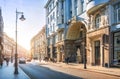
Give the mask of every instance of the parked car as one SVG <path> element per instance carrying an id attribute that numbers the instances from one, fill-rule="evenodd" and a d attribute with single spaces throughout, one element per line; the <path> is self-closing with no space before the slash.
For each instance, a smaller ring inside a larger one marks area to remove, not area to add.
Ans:
<path id="1" fill-rule="evenodd" d="M 19 58 L 19 63 L 21 64 L 25 64 L 26 63 L 26 59 L 22 57 L 23 58 Z"/>

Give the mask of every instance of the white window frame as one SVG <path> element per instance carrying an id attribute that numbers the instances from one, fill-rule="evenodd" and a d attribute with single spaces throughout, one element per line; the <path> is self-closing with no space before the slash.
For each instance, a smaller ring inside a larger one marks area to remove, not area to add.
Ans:
<path id="1" fill-rule="evenodd" d="M 100 26 L 101 18 L 100 20 L 101 15 L 99 14 L 97 14 L 95 18 L 95 28 L 99 28 Z M 97 20 L 98 22 L 98 23 L 96 22 Z M 98 17 L 98 15 L 99 15 L 99 16 Z M 100 21 L 98 21 L 98 20 L 99 20 Z"/>
<path id="2" fill-rule="evenodd" d="M 120 8 L 118 9 L 117 10 L 117 22 L 120 22 L 120 18 L 119 20 L 120 16 L 119 18 L 120 15 L 119 10 L 120 12 Z"/>

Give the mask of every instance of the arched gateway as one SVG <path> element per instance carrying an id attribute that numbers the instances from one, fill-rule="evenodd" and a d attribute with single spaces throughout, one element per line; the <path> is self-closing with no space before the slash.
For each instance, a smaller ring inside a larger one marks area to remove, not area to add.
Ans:
<path id="1" fill-rule="evenodd" d="M 68 61 L 72 62 L 83 63 L 84 59 L 85 60 L 84 56 L 86 55 L 85 45 L 86 47 L 86 27 L 84 22 L 75 18 L 73 18 L 69 23 L 69 27 L 67 31 L 66 37 L 66 41 L 65 44 L 66 42 L 65 46 L 66 44 L 65 48 L 66 46 L 66 51 L 65 56 L 67 57 L 68 56 L 70 60 Z"/>

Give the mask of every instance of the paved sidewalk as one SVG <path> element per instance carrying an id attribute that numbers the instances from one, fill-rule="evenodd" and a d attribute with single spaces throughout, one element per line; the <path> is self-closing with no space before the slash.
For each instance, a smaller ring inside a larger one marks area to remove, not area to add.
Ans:
<path id="1" fill-rule="evenodd" d="M 108 68 L 97 66 L 93 66 L 87 65 L 87 69 L 84 69 L 84 65 L 82 64 L 70 63 L 68 64 L 60 62 L 59 63 L 45 62 L 43 63 L 53 65 L 57 66 L 62 67 L 72 68 L 85 70 L 95 72 L 101 73 L 105 74 L 112 75 L 120 77 L 120 68 Z"/>
<path id="2" fill-rule="evenodd" d="M 14 75 L 14 67 L 13 63 L 9 63 L 8 67 L 4 61 L 4 63 L 2 67 L 0 67 L 0 79 L 31 79 L 18 67 L 19 74 L 18 75 Z"/>

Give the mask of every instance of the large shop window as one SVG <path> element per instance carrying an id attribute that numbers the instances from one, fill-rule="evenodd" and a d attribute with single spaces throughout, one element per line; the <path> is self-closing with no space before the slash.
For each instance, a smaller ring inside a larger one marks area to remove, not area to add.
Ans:
<path id="1" fill-rule="evenodd" d="M 118 65 L 120 65 L 120 32 L 116 32 L 118 33 L 114 33 L 114 63 Z"/>

